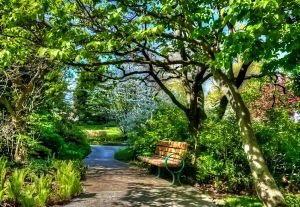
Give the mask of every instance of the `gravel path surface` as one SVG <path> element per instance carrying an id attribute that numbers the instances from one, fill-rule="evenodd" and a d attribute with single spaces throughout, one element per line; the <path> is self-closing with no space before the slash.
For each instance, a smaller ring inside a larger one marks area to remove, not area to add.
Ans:
<path id="1" fill-rule="evenodd" d="M 153 175 L 149 175 L 145 169 L 130 166 L 125 163 L 114 160 L 114 153 L 123 147 L 117 146 L 92 146 L 92 152 L 85 160 L 85 162 L 89 167 L 87 178 L 84 182 L 84 194 L 78 198 L 76 198 L 69 204 L 65 207 L 102 207 L 121 206 L 136 207 L 141 206 L 176 207 L 186 206 L 197 207 L 216 207 L 209 196 L 201 194 L 194 188 L 190 186 L 171 186 L 168 180 L 160 179 L 156 179 Z"/>

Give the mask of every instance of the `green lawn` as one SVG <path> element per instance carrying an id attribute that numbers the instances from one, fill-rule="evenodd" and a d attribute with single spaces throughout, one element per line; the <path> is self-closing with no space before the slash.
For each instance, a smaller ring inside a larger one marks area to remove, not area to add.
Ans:
<path id="1" fill-rule="evenodd" d="M 261 202 L 258 198 L 254 197 L 244 196 L 239 196 L 233 197 L 234 196 L 229 196 L 225 198 L 225 206 L 223 207 L 261 207 L 263 206 Z"/>
<path id="2" fill-rule="evenodd" d="M 263 205 L 261 201 L 256 197 L 244 196 L 227 196 L 225 199 L 224 197 L 225 203 L 224 207 L 263 207 Z M 294 194 L 296 195 L 290 194 L 285 194 L 285 198 L 287 203 L 289 207 L 299 207 L 300 205 L 300 194 Z"/>
<path id="3" fill-rule="evenodd" d="M 82 132 L 86 134 L 88 141 L 90 144 L 109 145 L 113 145 L 124 144 L 124 141 L 126 141 L 126 138 L 123 133 L 119 127 L 114 127 L 102 125 L 81 125 L 77 126 Z"/>

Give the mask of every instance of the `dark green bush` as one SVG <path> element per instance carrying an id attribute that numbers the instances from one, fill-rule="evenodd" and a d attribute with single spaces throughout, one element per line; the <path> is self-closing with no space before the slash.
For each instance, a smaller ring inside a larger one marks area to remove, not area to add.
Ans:
<path id="1" fill-rule="evenodd" d="M 115 159 L 120 161 L 124 161 L 127 162 L 134 159 L 135 158 L 135 154 L 133 150 L 129 148 L 124 148 L 126 149 L 122 149 L 116 152 L 114 156 Z"/>
<path id="2" fill-rule="evenodd" d="M 51 153 L 53 157 L 61 159 L 82 159 L 87 156 L 91 152 L 90 147 L 87 142 L 85 134 L 81 132 L 81 130 L 74 126 L 70 123 L 68 121 L 64 121 L 63 117 L 44 112 L 46 113 L 35 113 L 30 116 L 28 123 L 30 135 L 37 137 L 41 145 L 51 150 Z M 46 158 L 45 153 L 39 153 L 38 157 L 42 158 Z M 38 152 L 36 148 L 34 149 Z"/>

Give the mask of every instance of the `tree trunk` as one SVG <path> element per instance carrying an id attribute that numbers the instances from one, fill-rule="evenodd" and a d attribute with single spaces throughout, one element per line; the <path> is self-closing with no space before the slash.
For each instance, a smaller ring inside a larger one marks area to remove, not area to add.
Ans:
<path id="1" fill-rule="evenodd" d="M 25 160 L 26 155 L 25 151 L 22 146 L 22 140 L 20 140 L 20 137 L 17 137 L 15 148 L 14 156 L 14 160 L 17 161 L 21 161 L 21 162 Z M 18 115 L 15 113 L 16 114 L 12 115 L 12 123 L 15 130 L 16 134 L 23 134 L 25 130 L 24 123 L 23 119 Z"/>
<path id="2" fill-rule="evenodd" d="M 213 72 L 214 78 L 220 83 L 223 91 L 229 101 L 230 104 L 236 113 L 241 134 L 242 140 L 242 144 L 248 160 L 254 181 L 257 193 L 259 197 L 263 202 L 265 206 L 270 207 L 276 207 L 287 206 L 285 200 L 268 168 L 263 157 L 263 155 L 257 143 L 256 137 L 252 126 L 250 117 L 250 113 L 236 87 L 234 83 L 230 82 L 226 75 L 217 70 Z"/>
<path id="3" fill-rule="evenodd" d="M 203 89 L 201 83 L 198 83 L 194 85 L 193 89 L 193 93 L 188 96 L 189 98 L 189 108 L 188 112 L 187 117 L 189 124 L 189 130 L 191 138 L 195 141 L 194 142 L 192 157 L 192 164 L 196 163 L 197 156 L 198 152 L 198 144 L 199 134 L 201 133 L 201 129 L 203 124 L 203 122 L 207 117 L 204 110 L 204 96 Z"/>
<path id="4" fill-rule="evenodd" d="M 224 117 L 227 107 L 228 103 L 228 100 L 226 96 L 223 96 L 220 100 L 220 104 L 218 108 L 217 109 L 216 114 L 217 112 L 217 119 L 220 120 Z"/>

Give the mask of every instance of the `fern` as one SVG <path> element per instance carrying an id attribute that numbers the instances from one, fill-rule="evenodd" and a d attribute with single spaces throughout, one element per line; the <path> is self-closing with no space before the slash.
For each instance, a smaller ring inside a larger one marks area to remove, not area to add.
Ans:
<path id="1" fill-rule="evenodd" d="M 0 206 L 3 201 L 4 195 L 4 185 L 7 172 L 7 162 L 6 158 L 2 157 L 0 157 Z"/>
<path id="2" fill-rule="evenodd" d="M 28 174 L 28 170 L 26 169 L 16 169 L 13 173 L 12 175 L 6 183 L 6 193 L 7 197 L 15 203 L 19 203 L 20 200 L 22 196 L 22 191 L 25 183 L 25 179 Z"/>
<path id="3" fill-rule="evenodd" d="M 57 190 L 57 195 L 63 200 L 68 200 L 72 198 L 72 196 L 79 195 L 82 191 L 82 187 L 80 181 L 80 173 L 76 170 L 75 170 L 73 162 L 69 161 L 69 162 L 65 161 L 61 161 L 54 164 L 57 170 L 56 172 L 55 179 L 58 189 Z"/>

